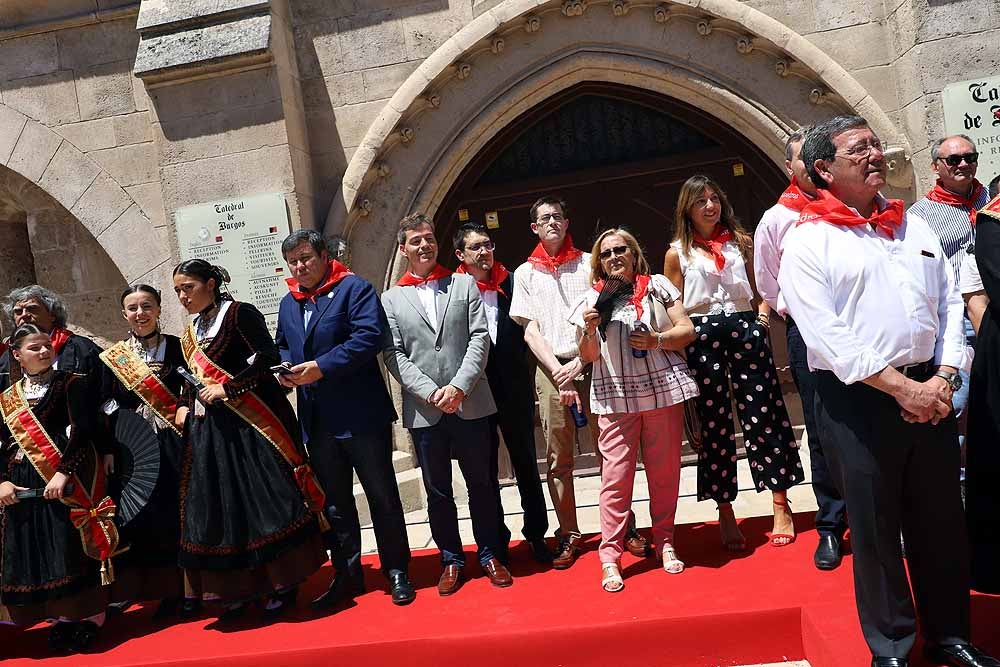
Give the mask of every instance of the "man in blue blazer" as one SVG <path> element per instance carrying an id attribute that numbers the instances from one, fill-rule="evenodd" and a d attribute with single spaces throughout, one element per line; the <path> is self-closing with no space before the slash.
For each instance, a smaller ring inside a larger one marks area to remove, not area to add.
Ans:
<path id="1" fill-rule="evenodd" d="M 392 602 L 401 606 L 413 601 L 416 593 L 407 575 L 410 553 L 402 507 L 391 458 L 392 448 L 391 425 L 397 417 L 376 359 L 388 336 L 386 318 L 378 296 L 371 284 L 350 272 L 342 263 L 330 259 L 323 236 L 312 230 L 298 230 L 282 243 L 282 252 L 293 277 L 287 280 L 290 292 L 280 303 L 276 341 L 287 370 L 277 374 L 282 385 L 297 390 L 298 413 L 311 463 L 327 496 L 326 514 L 332 529 L 325 534 L 336 573 L 328 591 L 312 602 L 315 609 L 329 608 L 365 592 L 361 563 L 361 529 L 353 492 L 353 475 L 355 470 L 369 503 L 382 569 L 390 582 Z"/>

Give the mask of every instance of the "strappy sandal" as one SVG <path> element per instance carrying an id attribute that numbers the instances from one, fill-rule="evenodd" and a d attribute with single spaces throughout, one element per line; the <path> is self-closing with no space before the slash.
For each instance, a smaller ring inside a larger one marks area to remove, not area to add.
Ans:
<path id="1" fill-rule="evenodd" d="M 676 551 L 670 543 L 665 543 L 662 548 L 661 555 L 662 566 L 664 571 L 670 574 L 678 574 L 684 571 L 685 567 L 685 563 L 677 557 Z"/>
<path id="2" fill-rule="evenodd" d="M 788 533 L 775 533 L 771 532 L 770 537 L 771 545 L 775 547 L 784 547 L 793 544 L 796 540 L 797 536 L 794 532 L 790 534 Z M 787 498 L 784 502 L 778 502 L 772 501 L 773 506 L 777 508 L 782 508 L 787 510 L 791 515 L 790 502 Z M 793 532 L 794 530 L 794 522 L 793 524 Z"/>
<path id="3" fill-rule="evenodd" d="M 601 584 L 603 589 L 607 592 L 611 593 L 620 592 L 624 587 L 624 582 L 618 565 L 614 563 L 604 563 L 602 566 L 602 579 Z"/>
<path id="4" fill-rule="evenodd" d="M 727 513 L 732 515 L 732 523 L 737 535 L 727 537 L 725 526 L 723 519 L 723 510 L 721 506 L 719 508 L 719 515 L 721 539 L 723 545 L 729 552 L 741 552 L 747 550 L 747 542 L 745 537 L 740 530 L 731 505 L 727 505 Z"/>

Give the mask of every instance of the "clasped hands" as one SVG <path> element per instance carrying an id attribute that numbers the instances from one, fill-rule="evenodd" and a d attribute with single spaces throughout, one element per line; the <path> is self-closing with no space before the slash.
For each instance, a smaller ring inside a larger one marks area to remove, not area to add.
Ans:
<path id="1" fill-rule="evenodd" d="M 443 387 L 436 388 L 427 401 L 448 415 L 456 412 L 465 398 L 465 393 L 460 389 L 450 384 Z"/>
<path id="2" fill-rule="evenodd" d="M 896 397 L 897 402 L 901 408 L 901 415 L 906 422 L 913 423 L 923 423 L 930 422 L 935 425 L 950 414 L 953 408 L 952 403 L 953 390 L 947 381 L 943 378 L 935 376 L 924 382 L 909 381 Z"/>

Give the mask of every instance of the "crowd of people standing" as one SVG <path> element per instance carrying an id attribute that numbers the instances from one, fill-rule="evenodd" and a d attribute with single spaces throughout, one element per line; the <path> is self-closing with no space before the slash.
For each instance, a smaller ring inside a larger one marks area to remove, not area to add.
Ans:
<path id="1" fill-rule="evenodd" d="M 1000 431 L 1000 351 L 988 300 L 1000 286 L 1000 205 L 975 178 L 978 154 L 967 136 L 943 137 L 930 149 L 937 185 L 910 209 L 881 195 L 887 169 L 882 145 L 862 117 L 842 116 L 790 135 L 785 152 L 790 184 L 752 233 L 741 224 L 719 183 L 697 174 L 682 185 L 662 273 L 654 273 L 637 237 L 621 226 L 601 230 L 588 253 L 573 244 L 568 203 L 555 196 L 541 197 L 529 210 L 537 247 L 513 273 L 496 260 L 489 228 L 469 222 L 454 232 L 455 272 L 441 265 L 435 223 L 420 213 L 402 219 L 396 239 L 406 270 L 383 294 L 331 255 L 322 236 L 308 229 L 292 233 L 280 247 L 291 274 L 273 337 L 256 307 L 230 298 L 226 269 L 198 259 L 181 262 L 173 271 L 173 292 L 192 319 L 180 338 L 160 331 L 161 290 L 149 285 L 131 285 L 120 297 L 129 335 L 106 350 L 66 329 L 67 311 L 58 296 L 37 284 L 11 291 L 4 308 L 14 327 L 0 359 L 0 504 L 3 508 L 0 620 L 26 626 L 50 618 L 53 650 L 84 651 L 108 616 L 137 600 L 159 600 L 158 618 L 203 613 L 210 602 L 224 621 L 240 617 L 258 600 L 267 618 L 279 617 L 295 602 L 298 586 L 330 559 L 335 575 L 313 607 L 331 609 L 363 593 L 361 526 L 352 489 L 356 474 L 368 499 L 380 560 L 394 604 L 415 600 L 405 522 L 392 462 L 392 423 L 400 418 L 412 437 L 425 488 L 430 529 L 441 558 L 438 594 L 455 595 L 467 577 L 452 480 L 452 459 L 465 477 L 478 562 L 494 587 L 511 587 L 509 540 L 499 493 L 498 457 L 501 435 L 512 462 L 524 515 L 523 536 L 536 562 L 571 568 L 582 549 L 574 487 L 574 457 L 579 433 L 591 433 L 601 462 L 599 584 L 611 594 L 626 587 L 619 562 L 624 552 L 657 558 L 668 575 L 686 569 L 674 532 L 685 427 L 698 453 L 697 498 L 717 503 L 722 550 L 747 550 L 735 513 L 739 432 L 756 492 L 771 492 L 774 522 L 769 544 L 780 549 L 797 539 L 787 490 L 806 479 L 769 343 L 771 318 L 785 320 L 791 373 L 801 396 L 817 504 L 815 566 L 822 571 L 840 566 L 849 527 L 860 622 L 877 667 L 906 665 L 920 619 L 927 655 L 938 664 L 989 667 L 1000 664 L 969 643 L 969 589 L 998 593 L 997 442 Z M 112 432 L 149 433 L 159 458 L 158 477 L 136 519 L 125 515 Z M 649 485 L 652 544 L 636 530 L 631 493 L 640 453 Z M 557 523 L 554 542 L 547 542 L 548 514 L 535 454 L 534 413 L 536 399 L 544 438 L 547 484 Z M 390 399 L 379 360 L 402 389 L 401 418 Z M 961 478 L 963 447 L 968 508 L 962 508 Z M 297 415 L 286 396 L 296 392 Z"/>

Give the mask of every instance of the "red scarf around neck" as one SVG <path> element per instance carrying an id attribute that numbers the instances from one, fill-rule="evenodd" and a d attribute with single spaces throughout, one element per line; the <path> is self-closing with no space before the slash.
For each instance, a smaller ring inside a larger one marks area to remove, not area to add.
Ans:
<path id="1" fill-rule="evenodd" d="M 502 282 L 509 276 L 509 272 L 503 264 L 495 261 L 491 269 L 490 275 L 486 281 L 477 280 L 477 285 L 481 292 L 496 291 L 505 296 L 508 296 L 501 287 Z M 461 264 L 454 273 L 465 274 L 469 273 L 465 265 Z"/>
<path id="2" fill-rule="evenodd" d="M 778 200 L 779 204 L 789 209 L 800 213 L 813 199 L 813 197 L 804 192 L 797 183 L 795 176 L 793 176 L 790 184 L 780 196 Z"/>
<path id="3" fill-rule="evenodd" d="M 709 251 L 713 256 L 717 270 L 721 272 L 726 264 L 726 260 L 722 252 L 723 245 L 732 238 L 731 232 L 717 222 L 711 239 L 704 239 L 694 232 L 692 240 L 694 245 L 701 247 Z"/>
<path id="4" fill-rule="evenodd" d="M 562 245 L 555 256 L 550 256 L 545 250 L 540 241 L 527 259 L 534 267 L 554 274 L 560 266 L 581 256 L 583 251 L 576 249 L 573 244 L 571 236 L 567 233 L 565 237 Z"/>
<path id="5" fill-rule="evenodd" d="M 887 207 L 881 211 L 876 209 L 870 217 L 864 218 L 849 208 L 825 188 L 820 188 L 817 192 L 817 198 L 813 201 L 802 211 L 797 226 L 807 222 L 816 222 L 821 221 L 840 226 L 853 226 L 869 224 L 874 224 L 877 229 L 881 229 L 890 239 L 894 239 L 894 231 L 901 225 L 904 206 L 903 200 L 893 199 L 887 199 Z"/>
<path id="6" fill-rule="evenodd" d="M 648 291 L 649 286 L 651 279 L 651 275 L 636 275 L 633 282 L 633 295 L 629 302 L 635 307 L 637 320 L 640 319 L 643 313 L 643 303 Z M 603 289 L 606 281 L 602 279 L 593 284 L 593 288 L 599 295 Z"/>
<path id="7" fill-rule="evenodd" d="M 50 337 L 55 355 L 58 356 L 72 335 L 72 334 L 68 329 L 57 327 L 50 332 Z"/>
<path id="8" fill-rule="evenodd" d="M 347 267 L 338 261 L 330 259 L 325 273 L 326 279 L 313 289 L 304 288 L 295 278 L 286 278 L 286 283 L 293 298 L 300 302 L 308 299 L 315 303 L 317 298 L 327 293 L 342 280 L 346 277 L 353 274 Z"/>
<path id="9" fill-rule="evenodd" d="M 433 280 L 437 280 L 451 275 L 452 271 L 438 264 L 437 264 L 427 276 L 422 278 L 415 275 L 409 271 L 401 277 L 397 284 L 400 286 L 419 286 Z"/>
<path id="10" fill-rule="evenodd" d="M 978 180 L 974 179 L 968 196 L 966 197 L 950 191 L 943 187 L 939 179 L 933 188 L 928 192 L 926 196 L 929 200 L 958 207 L 965 207 L 969 209 L 969 216 L 971 224 L 975 227 L 977 214 L 976 203 L 982 195 L 984 186 Z"/>

